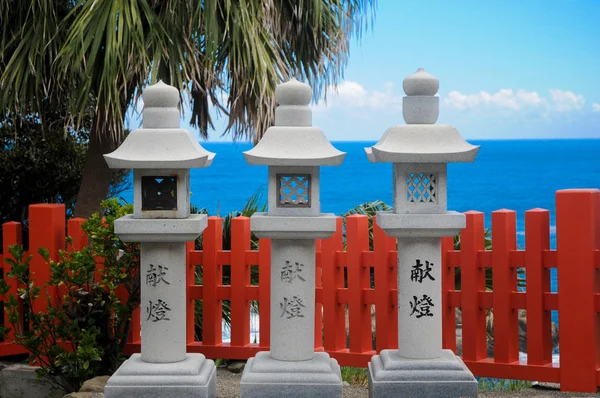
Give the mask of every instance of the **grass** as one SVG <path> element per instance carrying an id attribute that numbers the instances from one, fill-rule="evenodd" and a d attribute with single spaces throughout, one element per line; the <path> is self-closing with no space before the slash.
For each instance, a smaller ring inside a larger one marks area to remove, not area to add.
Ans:
<path id="1" fill-rule="evenodd" d="M 520 391 L 532 387 L 532 382 L 524 380 L 498 379 L 492 378 L 478 378 L 478 386 L 479 390 L 484 391 Z"/>
<path id="2" fill-rule="evenodd" d="M 364 368 L 343 366 L 341 368 L 341 374 L 342 380 L 347 382 L 351 385 L 360 386 L 368 386 L 368 369 Z"/>
<path id="3" fill-rule="evenodd" d="M 482 391 L 520 391 L 531 387 L 532 383 L 529 381 L 505 379 L 485 378 L 478 378 L 478 388 Z M 341 366 L 341 372 L 342 380 L 349 383 L 350 385 L 359 386 L 368 386 L 368 370 L 364 368 L 355 367 Z"/>

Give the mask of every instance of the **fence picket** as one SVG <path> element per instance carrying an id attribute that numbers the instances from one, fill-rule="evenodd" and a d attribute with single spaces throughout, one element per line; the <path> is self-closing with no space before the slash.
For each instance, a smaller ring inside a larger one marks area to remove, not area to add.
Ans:
<path id="1" fill-rule="evenodd" d="M 40 312 L 46 312 L 48 304 L 47 297 L 54 307 L 57 303 L 57 292 L 55 287 L 47 285 L 50 278 L 50 267 L 37 251 L 41 248 L 49 250 L 51 260 L 58 260 L 58 250 L 65 250 L 65 244 L 66 227 L 65 210 L 65 206 L 62 204 L 38 204 L 29 206 L 29 245 L 32 256 L 30 274 L 30 279 L 39 286 L 48 286 L 46 294 L 46 289 L 41 289 L 39 298 L 33 303 L 33 311 Z"/>
<path id="2" fill-rule="evenodd" d="M 397 302 L 392 301 L 390 293 L 391 288 L 397 288 L 397 280 L 394 276 L 393 267 L 391 267 L 389 259 L 390 253 L 395 251 L 396 245 L 396 239 L 387 235 L 376 222 L 376 216 L 373 219 L 373 247 L 375 254 L 375 298 L 376 302 L 375 306 L 376 326 L 376 347 L 379 353 L 382 349 L 397 348 L 398 343 L 397 322 L 393 322 L 395 314 L 397 321 Z"/>
<path id="3" fill-rule="evenodd" d="M 525 254 L 526 274 L 526 301 L 527 323 L 527 363 L 533 365 L 546 365 L 552 363 L 551 312 L 544 309 L 544 297 L 546 292 L 550 292 L 550 274 L 549 269 L 544 267 L 543 258 L 544 252 L 549 250 L 550 246 L 549 211 L 542 209 L 534 209 L 525 212 L 525 240 L 526 250 Z"/>
<path id="4" fill-rule="evenodd" d="M 271 251 L 271 240 L 266 238 L 261 238 L 259 241 L 259 326 L 260 334 L 259 341 L 260 347 L 266 350 L 270 347 L 270 283 Z"/>
<path id="5" fill-rule="evenodd" d="M 509 210 L 500 210 L 492 212 L 492 264 L 493 286 L 494 361 L 500 363 L 511 363 L 519 360 L 518 325 L 518 312 L 511 307 L 511 293 L 517 290 L 517 271 L 510 261 L 512 251 L 516 250 L 516 212 Z"/>
<path id="6" fill-rule="evenodd" d="M 466 214 L 466 228 L 460 233 L 461 245 L 461 280 L 462 332 L 463 359 L 470 361 L 476 361 L 487 358 L 486 335 L 486 311 L 481 307 L 479 294 L 485 291 L 485 270 L 479 267 L 479 252 L 484 250 L 484 213 L 469 210 Z"/>
<path id="7" fill-rule="evenodd" d="M 208 224 L 202 236 L 203 243 L 202 270 L 202 284 L 203 288 L 202 307 L 202 344 L 210 346 L 219 345 L 222 343 L 222 303 L 217 294 L 218 287 L 222 285 L 222 266 L 217 262 L 218 254 L 222 249 L 222 219 L 219 217 L 208 217 Z M 194 321 L 187 319 L 193 329 Z"/>
<path id="8" fill-rule="evenodd" d="M 332 352 L 346 349 L 346 334 L 339 331 L 345 330 L 345 305 L 341 304 L 338 299 L 338 292 L 344 288 L 344 276 L 343 267 L 338 267 L 336 260 L 338 252 L 343 251 L 342 220 L 339 216 L 336 221 L 336 232 L 329 238 L 322 241 L 320 258 L 322 267 L 322 274 L 324 290 L 322 295 L 323 299 L 323 311 L 324 323 L 323 327 L 324 339 L 324 347 L 325 351 Z"/>
<path id="9" fill-rule="evenodd" d="M 371 313 L 371 306 L 366 303 L 364 299 L 364 291 L 370 288 L 369 268 L 364 266 L 363 261 L 363 252 L 369 251 L 368 217 L 364 215 L 351 215 L 346 218 L 346 238 L 348 291 L 348 304 L 350 347 L 350 353 L 361 353 L 372 350 Z"/>
<path id="10" fill-rule="evenodd" d="M 241 216 L 232 219 L 231 226 L 231 324 L 231 345 L 241 347 L 247 346 L 250 342 L 250 302 L 247 298 L 247 286 L 250 286 L 250 274 L 249 267 L 246 262 L 246 254 L 250 249 L 250 218 Z"/>
<path id="11" fill-rule="evenodd" d="M 600 362 L 600 318 L 597 312 L 595 295 L 599 282 L 598 272 L 595 266 L 595 250 L 600 249 L 600 190 L 563 190 L 556 193 L 557 254 L 558 270 L 558 305 L 560 324 L 559 340 L 561 356 L 561 388 L 570 391 L 585 392 L 594 390 L 597 385 L 597 369 Z"/>
<path id="12" fill-rule="evenodd" d="M 454 249 L 454 237 L 444 237 L 442 240 L 442 298 L 442 305 L 443 309 L 442 318 L 442 340 L 442 347 L 456 352 L 456 312 L 455 307 L 451 306 L 449 296 L 450 292 L 455 292 L 455 268 L 448 264 L 448 252 Z"/>

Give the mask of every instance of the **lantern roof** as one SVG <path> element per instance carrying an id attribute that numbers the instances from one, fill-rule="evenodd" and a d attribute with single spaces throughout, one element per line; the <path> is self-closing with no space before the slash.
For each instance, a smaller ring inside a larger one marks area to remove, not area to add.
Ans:
<path id="1" fill-rule="evenodd" d="M 416 73 L 406 78 L 403 82 L 403 87 L 406 95 L 403 99 L 403 116 L 407 125 L 398 125 L 387 129 L 379 141 L 373 146 L 365 149 L 368 159 L 372 162 L 419 163 L 473 162 L 480 147 L 468 143 L 463 139 L 457 129 L 449 125 L 435 124 L 439 114 L 439 99 L 436 95 L 439 88 L 439 80 L 421 68 Z"/>
<path id="2" fill-rule="evenodd" d="M 309 85 L 293 79 L 277 86 L 275 96 L 278 106 L 275 111 L 275 125 L 268 128 L 263 137 L 255 147 L 243 153 L 247 162 L 252 165 L 285 166 L 307 166 L 338 165 L 342 163 L 345 153 L 338 150 L 332 146 L 321 129 L 312 126 L 312 113 L 308 105 L 312 96 L 312 90 Z"/>
<path id="3" fill-rule="evenodd" d="M 215 154 L 207 151 L 199 144 L 190 131 L 180 128 L 179 91 L 174 87 L 167 85 L 161 81 L 156 84 L 148 87 L 144 90 L 142 95 L 144 103 L 143 116 L 143 127 L 130 132 L 123 143 L 113 152 L 104 156 L 110 168 L 165 169 L 200 168 L 210 166 Z"/>

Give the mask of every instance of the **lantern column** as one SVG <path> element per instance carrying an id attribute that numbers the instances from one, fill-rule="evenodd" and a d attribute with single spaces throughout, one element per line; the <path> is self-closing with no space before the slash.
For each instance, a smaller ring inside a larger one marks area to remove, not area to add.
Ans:
<path id="1" fill-rule="evenodd" d="M 438 79 L 420 69 L 404 80 L 403 116 L 407 124 L 389 128 L 377 144 L 366 150 L 370 162 L 393 162 L 394 212 L 377 212 L 377 223 L 388 235 L 398 238 L 398 350 L 382 350 L 380 354 L 373 356 L 369 365 L 369 397 L 381 398 L 404 396 L 449 397 L 477 397 L 477 382 L 462 360 L 451 351 L 442 349 L 442 336 L 441 237 L 457 235 L 466 225 L 465 214 L 447 210 L 447 162 L 473 162 L 480 147 L 467 144 L 453 126 L 435 124 L 439 114 Z"/>
<path id="2" fill-rule="evenodd" d="M 141 354 L 134 354 L 124 362 L 108 381 L 104 391 L 106 398 L 170 397 L 194 398 L 216 398 L 216 369 L 213 361 L 198 353 L 186 353 L 186 242 L 196 239 L 207 226 L 206 215 L 190 214 L 190 168 L 202 168 L 210 165 L 215 155 L 202 148 L 189 131 L 180 128 L 179 90 L 160 82 L 144 90 L 143 127 L 130 133 L 119 148 L 104 157 L 111 168 L 133 168 L 134 190 L 134 213 L 115 220 L 115 232 L 124 242 L 140 242 L 140 260 Z"/>
<path id="3" fill-rule="evenodd" d="M 275 94 L 278 105 L 275 111 L 275 125 L 269 128 L 259 143 L 251 150 L 244 153 L 247 162 L 252 165 L 268 165 L 268 213 L 256 213 L 251 218 L 251 229 L 259 238 L 272 238 L 271 251 L 271 265 L 270 352 L 260 352 L 248 361 L 241 380 L 241 394 L 242 398 L 259 397 L 313 397 L 321 395 L 342 398 L 342 383 L 339 364 L 325 352 L 314 352 L 315 298 L 315 239 L 330 237 L 336 231 L 336 217 L 332 214 L 321 214 L 319 194 L 319 165 L 340 165 L 345 155 L 333 147 L 319 128 L 312 126 L 312 115 L 308 105 L 312 96 L 312 90 L 308 85 L 292 80 L 278 86 Z"/>

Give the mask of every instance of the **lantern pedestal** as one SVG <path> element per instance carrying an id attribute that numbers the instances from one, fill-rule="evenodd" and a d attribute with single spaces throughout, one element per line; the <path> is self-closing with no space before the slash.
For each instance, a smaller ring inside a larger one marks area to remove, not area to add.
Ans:
<path id="1" fill-rule="evenodd" d="M 300 361 L 284 361 L 273 359 L 270 352 L 259 352 L 255 357 L 248 360 L 241 383 L 241 395 L 245 398 L 314 397 L 318 396 L 331 397 L 342 397 L 342 384 L 340 367 L 335 359 L 330 358 L 329 354 L 322 352 L 316 352 L 312 359 Z"/>
<path id="2" fill-rule="evenodd" d="M 383 398 L 408 397 L 477 397 L 477 383 L 472 374 L 460 358 L 455 355 L 451 350 L 442 350 L 442 356 L 435 359 L 411 359 L 401 357 L 397 350 L 382 350 L 379 355 L 373 356 L 369 365 L 369 397 Z"/>
<path id="3" fill-rule="evenodd" d="M 465 214 L 449 211 L 444 214 L 399 214 L 388 212 L 377 212 L 376 222 L 388 235 L 398 238 L 398 350 L 382 350 L 380 355 L 373 356 L 369 365 L 369 398 L 383 398 L 403 396 L 440 397 L 477 397 L 478 384 L 475 378 L 459 357 L 450 350 L 442 350 L 442 335 L 441 242 L 440 237 L 457 235 L 465 226 Z"/>
<path id="4" fill-rule="evenodd" d="M 192 215 L 184 219 L 137 219 L 129 215 L 115 221 L 115 232 L 124 242 L 140 242 L 141 246 L 140 276 L 141 280 L 140 305 L 141 309 L 141 354 L 134 354 L 124 362 L 108 381 L 105 387 L 105 398 L 137 398 L 141 396 L 157 397 L 208 398 L 216 398 L 216 369 L 213 361 L 206 359 L 204 355 L 186 353 L 186 241 L 192 240 L 202 233 L 207 224 L 206 215 Z"/>
<path id="5" fill-rule="evenodd" d="M 188 353 L 183 361 L 171 363 L 150 363 L 142 361 L 140 354 L 134 354 L 126 361 L 119 368 L 111 377 L 104 390 L 105 397 L 116 398 L 165 397 L 181 398 L 216 397 L 216 368 L 212 360 L 207 360 L 204 355 L 196 353 Z"/>
<path id="6" fill-rule="evenodd" d="M 331 358 L 328 353 L 314 352 L 315 298 L 315 239 L 330 237 L 336 230 L 336 217 L 332 214 L 298 217 L 270 216 L 264 213 L 257 213 L 251 217 L 251 230 L 260 238 L 271 238 L 271 269 L 270 352 L 260 352 L 248 361 L 241 380 L 241 396 L 245 398 L 256 397 L 312 397 L 321 395 L 342 398 L 342 384 L 340 368 L 336 360 Z"/>

